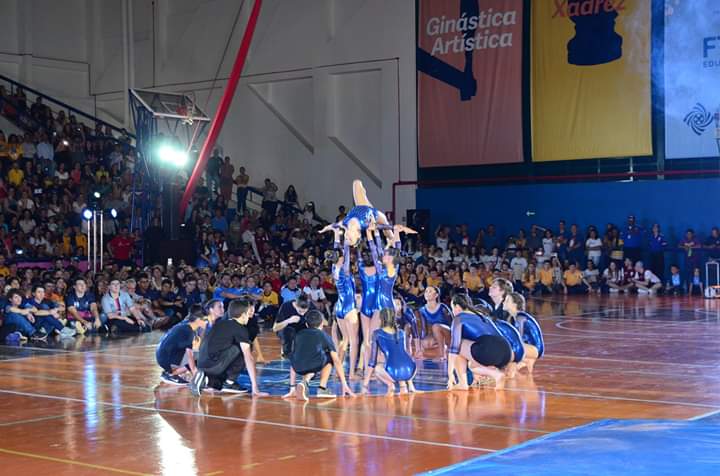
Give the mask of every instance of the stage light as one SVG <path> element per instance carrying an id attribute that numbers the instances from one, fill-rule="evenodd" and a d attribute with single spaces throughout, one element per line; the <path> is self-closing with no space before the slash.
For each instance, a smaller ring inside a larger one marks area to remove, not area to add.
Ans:
<path id="1" fill-rule="evenodd" d="M 116 209 L 114 208 L 113 208 L 109 211 L 112 218 L 117 218 L 118 213 Z"/>
<path id="2" fill-rule="evenodd" d="M 101 193 L 98 191 L 94 191 L 93 194 L 94 198 L 99 199 L 101 198 Z"/>
<path id="3" fill-rule="evenodd" d="M 188 161 L 189 157 L 186 151 L 179 147 L 168 144 L 161 144 L 157 150 L 157 156 L 159 161 L 179 168 L 183 167 Z"/>
<path id="4" fill-rule="evenodd" d="M 86 220 L 91 220 L 93 216 L 93 212 L 89 209 L 85 208 L 82 213 L 82 217 Z"/>

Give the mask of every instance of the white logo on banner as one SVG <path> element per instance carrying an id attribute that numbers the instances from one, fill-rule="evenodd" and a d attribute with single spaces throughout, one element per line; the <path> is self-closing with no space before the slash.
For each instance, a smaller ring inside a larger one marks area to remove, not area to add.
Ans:
<path id="1" fill-rule="evenodd" d="M 720 156 L 720 11 L 717 0 L 695 0 L 691 2 L 682 2 L 673 8 L 672 14 L 665 19 L 665 91 L 666 159 L 706 157 Z"/>

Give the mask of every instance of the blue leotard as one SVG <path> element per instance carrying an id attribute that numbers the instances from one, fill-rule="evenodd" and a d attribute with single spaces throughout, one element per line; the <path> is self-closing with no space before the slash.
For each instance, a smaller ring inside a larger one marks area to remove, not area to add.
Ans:
<path id="1" fill-rule="evenodd" d="M 539 358 L 544 354 L 544 340 L 540 326 L 536 319 L 531 315 L 525 312 L 519 312 L 517 317 L 515 320 L 515 326 L 521 334 L 523 342 L 535 346 L 538 350 Z"/>
<path id="2" fill-rule="evenodd" d="M 451 329 L 451 342 L 448 352 L 452 354 L 457 354 L 459 353 L 462 340 L 470 340 L 475 341 L 484 335 L 491 335 L 502 336 L 494 324 L 490 319 L 471 312 L 464 312 L 453 318 Z"/>
<path id="3" fill-rule="evenodd" d="M 355 297 L 355 284 L 354 279 L 351 274 L 347 273 L 344 269 L 340 269 L 336 283 L 337 292 L 338 298 L 334 308 L 337 318 L 342 319 L 350 312 L 356 308 Z"/>
<path id="4" fill-rule="evenodd" d="M 357 219 L 360 224 L 361 229 L 365 230 L 371 222 L 375 221 L 376 222 L 380 212 L 376 209 L 369 206 L 362 205 L 358 206 L 354 206 L 347 214 L 341 223 L 346 227 L 351 219 Z"/>
<path id="5" fill-rule="evenodd" d="M 372 317 L 375 311 L 379 309 L 377 296 L 378 282 L 379 277 L 377 273 L 371 275 L 367 275 L 361 262 L 359 268 L 359 272 L 362 289 L 362 294 L 361 313 L 368 317 Z"/>
<path id="6" fill-rule="evenodd" d="M 424 338 L 424 328 L 418 326 L 417 318 L 415 314 L 411 308 L 407 307 L 403 311 L 401 315 L 397 320 L 398 325 L 402 330 L 406 325 L 410 325 L 413 336 L 417 338 Z"/>
<path id="7" fill-rule="evenodd" d="M 452 314 L 448 307 L 444 304 L 440 304 L 437 310 L 432 314 L 427 308 L 427 304 L 420 309 L 420 313 L 429 327 L 436 324 L 441 325 L 449 326 L 451 322 L 452 318 Z"/>
<path id="8" fill-rule="evenodd" d="M 371 369 L 376 367 L 378 350 L 384 353 L 385 361 L 385 370 L 392 379 L 396 382 L 408 381 L 414 377 L 416 370 L 416 365 L 414 361 L 406 351 L 404 345 L 405 338 L 404 331 L 399 330 L 394 334 L 390 334 L 382 329 L 378 329 L 373 332 L 371 356 L 368 365 Z"/>
<path id="9" fill-rule="evenodd" d="M 522 338 L 516 328 L 511 324 L 505 321 L 497 320 L 494 323 L 500 333 L 505 339 L 513 350 L 514 356 L 514 362 L 520 362 L 524 356 L 524 350 Z"/>

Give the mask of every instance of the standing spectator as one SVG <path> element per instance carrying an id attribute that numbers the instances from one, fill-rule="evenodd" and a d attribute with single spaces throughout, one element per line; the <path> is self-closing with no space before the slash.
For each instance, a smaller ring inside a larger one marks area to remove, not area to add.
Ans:
<path id="1" fill-rule="evenodd" d="M 556 248 L 560 262 L 564 264 L 568 257 L 568 250 L 567 246 L 570 235 L 566 228 L 566 223 L 564 220 L 560 220 L 558 227 L 558 231 L 555 237 L 556 244 Z"/>
<path id="2" fill-rule="evenodd" d="M 295 211 L 300 208 L 298 201 L 298 196 L 294 186 L 293 185 L 289 185 L 284 195 L 284 200 L 286 209 L 285 211 L 286 215 L 291 215 L 297 212 Z"/>
<path id="3" fill-rule="evenodd" d="M 230 157 L 226 156 L 221 166 L 220 171 L 220 193 L 223 198 L 225 202 L 229 201 L 231 198 L 234 179 L 234 166 L 230 162 Z"/>
<path id="4" fill-rule="evenodd" d="M 713 227 L 710 235 L 705 242 L 705 248 L 708 250 L 707 253 L 708 258 L 715 261 L 720 260 L 720 229 L 717 227 Z"/>
<path id="5" fill-rule="evenodd" d="M 627 221 L 627 226 L 623 234 L 624 252 L 626 257 L 631 259 L 633 263 L 634 263 L 642 259 L 642 229 L 636 225 L 635 219 L 635 215 L 629 215 Z"/>
<path id="6" fill-rule="evenodd" d="M 611 262 L 615 262 L 618 268 L 622 267 L 624 259 L 624 243 L 622 239 L 619 235 L 619 230 L 613 226 L 606 235 L 605 246 Z"/>
<path id="7" fill-rule="evenodd" d="M 576 224 L 572 224 L 567 242 L 567 252 L 568 260 L 572 263 L 581 263 L 584 259 L 584 248 L 585 240 L 579 234 L 578 226 Z"/>
<path id="8" fill-rule="evenodd" d="M 600 266 L 600 262 L 602 255 L 602 251 L 603 247 L 601 239 L 598 237 L 598 233 L 595 228 L 591 228 L 587 239 L 585 243 L 585 247 L 587 254 L 588 260 L 593 262 L 594 267 L 596 268 Z"/>
<path id="9" fill-rule="evenodd" d="M 542 248 L 542 237 L 538 229 L 537 225 L 532 225 L 529 236 L 527 237 L 526 246 L 529 251 L 527 253 L 532 253 L 537 252 L 538 248 Z"/>
<path id="10" fill-rule="evenodd" d="M 211 196 L 220 190 L 220 171 L 223 161 L 218 149 L 215 149 L 212 156 L 208 160 L 206 175 L 208 186 Z"/>
<path id="11" fill-rule="evenodd" d="M 546 256 L 548 260 L 552 257 L 555 252 L 555 241 L 552 235 L 552 230 L 546 229 L 544 233 L 544 237 L 542 240 L 543 256 Z"/>
<path id="12" fill-rule="evenodd" d="M 278 190 L 277 185 L 272 182 L 269 178 L 265 178 L 264 185 L 262 192 L 263 194 L 263 200 L 262 205 L 265 221 L 269 223 L 274 219 L 277 211 L 277 198 L 276 194 Z"/>
<path id="13" fill-rule="evenodd" d="M 693 296 L 704 296 L 704 286 L 702 282 L 701 276 L 701 272 L 699 267 L 693 268 L 691 277 L 689 281 L 688 291 L 688 295 Z"/>
<path id="14" fill-rule="evenodd" d="M 243 214 L 247 209 L 246 202 L 248 190 L 248 186 L 250 178 L 246 171 L 244 167 L 240 167 L 238 173 L 238 174 L 235 178 L 235 183 L 237 187 L 236 195 L 237 205 L 237 214 Z"/>
<path id="15" fill-rule="evenodd" d="M 129 235 L 129 231 L 127 227 L 123 227 L 119 235 L 115 236 L 108 244 L 110 254 L 117 264 L 121 266 L 132 266 L 131 255 L 134 248 L 134 239 Z"/>
<path id="16" fill-rule="evenodd" d="M 683 250 L 685 259 L 686 277 L 687 275 L 689 280 L 692 280 L 694 269 L 700 267 L 700 256 L 701 244 L 695 237 L 694 230 L 688 229 L 683 240 L 679 243 L 679 247 Z"/>
<path id="17" fill-rule="evenodd" d="M 51 144 L 49 143 L 47 134 L 42 133 L 41 139 L 36 148 L 37 152 L 36 153 L 38 159 L 46 176 L 54 176 L 55 168 L 55 163 L 54 156 L 55 152 Z"/>
<path id="18" fill-rule="evenodd" d="M 526 258 L 522 255 L 520 251 L 518 250 L 515 255 L 510 262 L 510 266 L 512 269 L 512 281 L 519 290 L 522 286 L 523 277 L 528 266 L 528 262 Z"/>
<path id="19" fill-rule="evenodd" d="M 667 243 L 664 237 L 661 233 L 659 224 L 653 224 L 651 233 L 648 244 L 650 255 L 650 270 L 662 280 L 664 275 L 665 264 L 664 257 L 664 251 L 667 246 Z"/>

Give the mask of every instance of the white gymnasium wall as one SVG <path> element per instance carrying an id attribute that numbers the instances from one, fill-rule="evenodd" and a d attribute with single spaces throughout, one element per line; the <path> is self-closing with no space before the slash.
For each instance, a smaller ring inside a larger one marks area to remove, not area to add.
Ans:
<path id="1" fill-rule="evenodd" d="M 314 200 L 321 216 L 334 217 L 337 203 L 351 204 L 350 181 L 362 178 L 375 205 L 384 210 L 391 210 L 393 181 L 416 179 L 416 141 L 414 0 L 265 0 L 246 68 L 218 144 L 232 157 L 236 168 L 244 164 L 254 185 L 271 176 L 283 191 L 291 183 L 296 186 L 302 202 Z M 74 0 L 59 2 L 51 0 L 0 0 L 0 11 L 9 13 L 0 20 L 0 40 L 0 74 L 8 73 L 81 108 L 94 110 L 99 116 L 121 124 L 126 119 L 124 89 L 126 83 L 125 38 L 132 38 L 127 51 L 127 77 L 132 86 L 194 92 L 202 106 L 210 95 L 207 112 L 213 114 L 233 62 L 253 1 L 246 1 L 214 89 L 210 89 L 241 0 Z M 406 208 L 414 208 L 415 194 L 411 187 L 399 187 L 397 209 L 402 217 Z"/>

